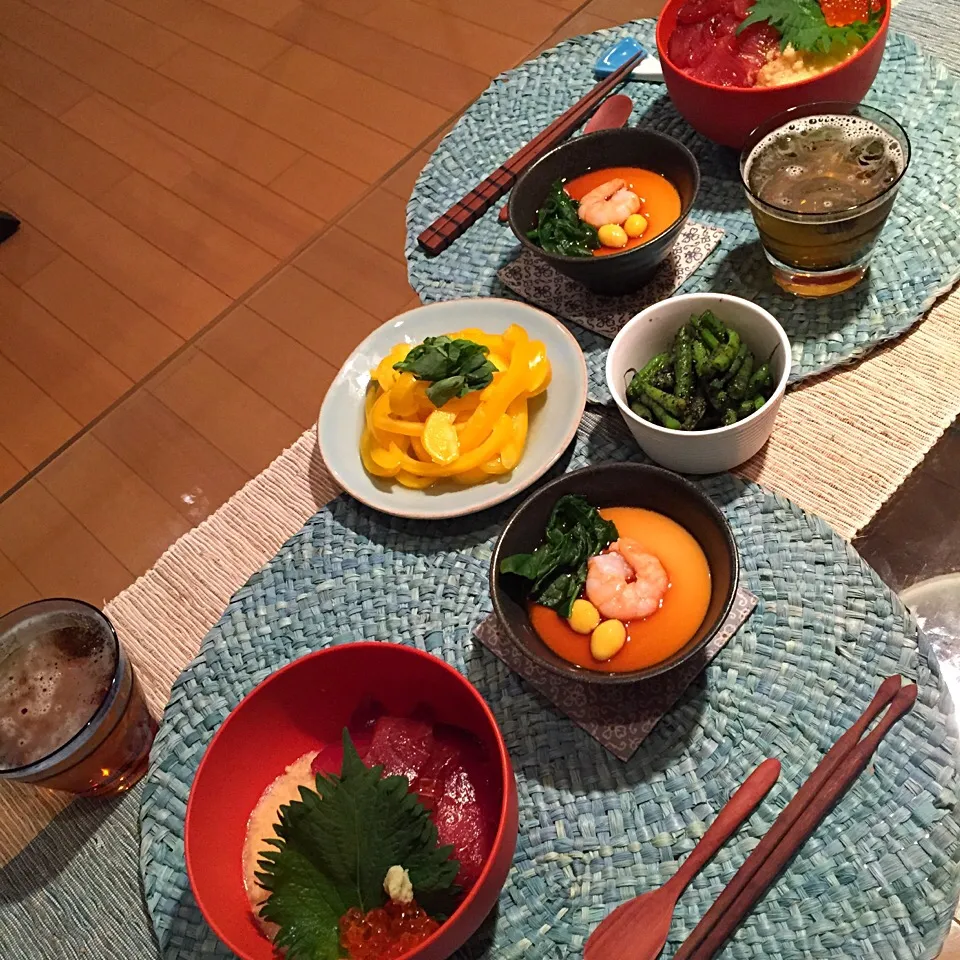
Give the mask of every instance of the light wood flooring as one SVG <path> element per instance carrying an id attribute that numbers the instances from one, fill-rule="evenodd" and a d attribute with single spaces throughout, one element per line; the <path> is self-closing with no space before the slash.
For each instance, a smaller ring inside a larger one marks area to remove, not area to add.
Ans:
<path id="1" fill-rule="evenodd" d="M 350 0 L 0 0 L 0 205 L 23 219 L 21 233 L 0 247 L 0 611 L 43 595 L 73 595 L 101 605 L 143 573 L 176 538 L 206 517 L 314 421 L 326 387 L 353 346 L 377 325 L 418 302 L 407 280 L 403 252 L 405 202 L 430 151 L 455 118 L 497 74 L 563 38 L 657 12 L 654 0 Z"/>

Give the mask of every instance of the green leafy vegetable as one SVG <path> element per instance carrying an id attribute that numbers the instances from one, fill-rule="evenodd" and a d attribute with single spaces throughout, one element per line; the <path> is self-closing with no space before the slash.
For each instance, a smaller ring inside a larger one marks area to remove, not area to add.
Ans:
<path id="1" fill-rule="evenodd" d="M 579 218 L 578 211 L 579 204 L 566 193 L 561 181 L 557 180 L 552 185 L 546 199 L 537 212 L 537 227 L 527 233 L 528 237 L 548 252 L 561 255 L 581 257 L 592 256 L 592 251 L 601 247 L 596 229 Z"/>
<path id="2" fill-rule="evenodd" d="M 559 499 L 553 509 L 545 530 L 545 540 L 531 554 L 518 554 L 503 559 L 500 568 L 502 573 L 511 573 L 531 581 L 528 593 L 531 599 L 556 611 L 563 616 L 569 616 L 574 602 L 581 595 L 586 579 L 588 558 L 597 555 L 618 538 L 617 528 L 612 522 L 604 520 L 596 509 L 583 496 L 567 495 Z"/>
<path id="3" fill-rule="evenodd" d="M 867 21 L 856 21 L 844 26 L 829 26 L 817 0 L 756 0 L 736 32 L 741 32 L 754 23 L 767 22 L 782 34 L 781 48 L 791 45 L 798 50 L 826 53 L 857 43 L 862 44 L 870 40 L 877 32 L 882 21 L 882 9 L 872 10 Z"/>
<path id="4" fill-rule="evenodd" d="M 429 899 L 431 914 L 447 914 L 452 908 L 459 862 L 451 858 L 452 846 L 439 847 L 436 827 L 404 776 L 383 777 L 383 767 L 366 768 L 345 729 L 342 775 L 318 775 L 316 792 L 300 787 L 300 799 L 280 808 L 276 839 L 265 841 L 276 849 L 262 852 L 257 880 L 271 894 L 261 909 L 261 916 L 281 927 L 274 943 L 287 951 L 287 960 L 336 960 L 340 957 L 339 918 L 354 906 L 366 912 L 386 902 L 383 883 L 389 867 L 401 864 L 409 873 L 417 899 L 423 905 Z"/>
<path id="5" fill-rule="evenodd" d="M 447 336 L 429 337 L 410 351 L 404 360 L 393 365 L 395 370 L 412 373 L 417 380 L 433 381 L 425 394 L 438 409 L 455 397 L 462 397 L 471 392 L 483 389 L 491 383 L 496 368 L 487 358 L 488 348 L 482 345 L 466 339 L 452 339 Z"/>

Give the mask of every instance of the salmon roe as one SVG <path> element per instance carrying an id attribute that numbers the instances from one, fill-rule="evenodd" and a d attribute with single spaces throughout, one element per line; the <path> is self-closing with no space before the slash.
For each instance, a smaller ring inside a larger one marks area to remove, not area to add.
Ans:
<path id="1" fill-rule="evenodd" d="M 872 10 L 878 10 L 880 5 L 874 0 L 820 0 L 820 5 L 826 21 L 829 26 L 845 26 L 857 21 L 867 21 Z"/>
<path id="2" fill-rule="evenodd" d="M 340 918 L 340 934 L 341 944 L 353 960 L 395 960 L 422 943 L 439 928 L 438 922 L 430 917 L 414 902 L 406 904 L 391 900 L 384 907 L 374 909 L 365 914 L 357 908 L 352 908 Z"/>

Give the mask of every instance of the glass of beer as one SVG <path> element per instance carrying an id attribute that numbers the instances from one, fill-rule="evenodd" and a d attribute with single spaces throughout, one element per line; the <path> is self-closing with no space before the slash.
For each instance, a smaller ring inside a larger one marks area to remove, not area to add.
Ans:
<path id="1" fill-rule="evenodd" d="M 98 609 L 75 599 L 48 599 L 28 604 L 0 617 L 0 777 L 86 796 L 118 794 L 135 784 L 146 771 L 157 726 L 149 712 L 138 681 L 109 620 Z"/>
<path id="2" fill-rule="evenodd" d="M 809 298 L 838 294 L 856 285 L 865 276 L 873 248 L 889 214 L 910 159 L 910 142 L 904 130 L 891 116 L 868 106 L 839 102 L 818 102 L 794 108 L 776 116 L 752 132 L 741 156 L 740 173 L 760 238 L 777 284 L 788 292 Z"/>

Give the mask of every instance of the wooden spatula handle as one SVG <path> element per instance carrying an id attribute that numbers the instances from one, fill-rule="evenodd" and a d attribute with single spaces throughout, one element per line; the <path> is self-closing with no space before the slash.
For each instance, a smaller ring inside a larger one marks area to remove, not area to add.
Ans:
<path id="1" fill-rule="evenodd" d="M 726 803 L 701 839 L 668 884 L 676 887 L 677 897 L 703 867 L 737 830 L 759 804 L 776 782 L 781 770 L 780 761 L 772 758 L 762 762 Z"/>

